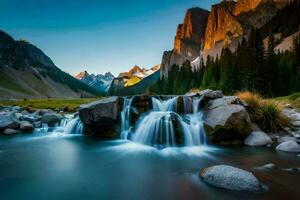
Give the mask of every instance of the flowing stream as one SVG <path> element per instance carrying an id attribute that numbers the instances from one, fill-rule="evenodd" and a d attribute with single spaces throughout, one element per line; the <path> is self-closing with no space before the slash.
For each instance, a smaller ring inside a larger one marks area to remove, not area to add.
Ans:
<path id="1" fill-rule="evenodd" d="M 152 97 L 152 104 L 153 108 L 150 112 L 141 115 L 140 119 L 136 123 L 135 127 L 130 126 L 131 119 L 130 114 L 131 110 L 132 98 L 125 98 L 124 103 L 123 110 L 121 114 L 122 124 L 121 139 L 127 139 L 131 138 L 132 141 L 143 144 L 160 148 L 176 146 L 196 146 L 206 144 L 205 131 L 204 133 L 203 126 L 202 113 L 199 108 L 200 99 L 196 98 L 192 99 L 193 109 L 193 113 L 189 114 L 179 115 L 176 111 L 176 105 L 178 97 L 174 97 L 166 100 L 162 100 Z"/>

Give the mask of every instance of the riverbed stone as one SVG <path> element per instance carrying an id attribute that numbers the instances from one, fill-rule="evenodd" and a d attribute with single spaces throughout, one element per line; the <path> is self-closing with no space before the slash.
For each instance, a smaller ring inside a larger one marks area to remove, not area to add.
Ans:
<path id="1" fill-rule="evenodd" d="M 213 139 L 216 143 L 240 140 L 244 140 L 251 132 L 251 124 L 250 117 L 244 106 L 236 104 L 232 104 L 232 101 L 227 98 L 220 98 L 222 99 L 217 99 L 210 101 L 208 106 L 204 109 L 204 127 L 208 135 L 212 135 Z"/>
<path id="2" fill-rule="evenodd" d="M 52 112 L 43 114 L 42 118 L 41 119 L 42 123 L 44 123 L 48 125 L 49 127 L 53 127 L 59 123 L 62 118 L 62 115 L 55 113 L 50 113 Z"/>
<path id="3" fill-rule="evenodd" d="M 19 131 L 14 129 L 6 128 L 5 130 L 4 128 L 3 134 L 6 135 L 14 135 L 19 133 Z"/>
<path id="4" fill-rule="evenodd" d="M 41 116 L 40 116 L 33 114 L 25 114 L 27 115 L 23 115 L 20 119 L 23 121 L 28 121 L 32 123 L 37 121 L 41 120 Z"/>
<path id="5" fill-rule="evenodd" d="M 16 117 L 14 112 L 3 112 L 1 113 L 0 114 L 0 130 L 2 130 L 6 128 L 16 129 L 20 126 L 19 125 L 17 117 Z"/>
<path id="6" fill-rule="evenodd" d="M 256 167 L 256 169 L 263 170 L 273 170 L 277 169 L 277 166 L 273 163 L 270 163 L 266 164 L 262 166 Z"/>
<path id="7" fill-rule="evenodd" d="M 288 152 L 292 152 L 299 153 L 300 151 L 300 145 L 296 142 L 292 140 L 288 140 L 290 141 L 286 141 L 280 144 L 276 147 L 276 150 Z"/>
<path id="8" fill-rule="evenodd" d="M 30 122 L 26 121 L 21 121 L 19 122 L 20 128 L 20 130 L 24 133 L 28 133 L 33 132 L 34 128 L 34 127 Z"/>
<path id="9" fill-rule="evenodd" d="M 286 136 L 282 137 L 278 139 L 278 143 L 281 143 L 292 140 L 293 141 L 297 142 L 297 138 L 290 136 Z"/>
<path id="10" fill-rule="evenodd" d="M 253 132 L 244 140 L 244 144 L 248 145 L 249 146 L 266 146 L 266 145 L 271 143 L 272 141 L 272 140 L 265 132 L 259 131 L 255 131 Z"/>
<path id="11" fill-rule="evenodd" d="M 250 191 L 248 192 L 260 191 L 262 188 L 259 181 L 252 173 L 245 170 L 230 166 L 226 165 L 217 165 L 205 169 L 200 172 L 200 175 L 203 180 L 207 183 L 213 186 L 230 190 L 243 191 Z"/>
<path id="12" fill-rule="evenodd" d="M 118 137 L 118 133 L 117 129 L 120 123 L 120 117 L 119 117 L 121 110 L 120 102 L 120 98 L 113 96 L 96 101 L 89 104 L 81 105 L 79 111 L 79 116 L 84 125 L 84 133 L 89 134 L 96 135 L 104 139 L 112 139 Z"/>

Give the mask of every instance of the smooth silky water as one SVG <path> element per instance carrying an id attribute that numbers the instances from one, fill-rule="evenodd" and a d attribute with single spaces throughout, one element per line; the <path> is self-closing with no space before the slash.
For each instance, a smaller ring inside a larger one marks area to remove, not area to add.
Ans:
<path id="1" fill-rule="evenodd" d="M 255 168 L 268 163 L 274 163 L 281 168 L 295 167 L 300 165 L 299 158 L 296 154 L 277 152 L 269 148 L 229 147 L 225 148 L 210 146 L 205 143 L 205 136 L 203 129 L 202 116 L 197 98 L 193 100 L 193 113 L 180 116 L 174 112 L 174 99 L 163 101 L 153 99 L 153 111 L 143 114 L 134 128 L 130 126 L 130 120 L 123 128 L 129 130 L 127 136 L 123 140 L 109 141 L 101 141 L 94 138 L 82 135 L 82 124 L 79 118 L 70 117 L 54 128 L 44 127 L 37 130 L 32 134 L 24 134 L 11 137 L 0 135 L 0 189 L 1 199 L 122 199 L 128 200 L 139 199 L 145 200 L 150 199 L 251 199 L 278 199 L 299 197 L 300 191 L 296 189 L 299 182 L 299 175 L 280 170 L 268 171 Z M 253 172 L 261 182 L 269 187 L 268 191 L 260 193 L 234 192 L 216 188 L 206 185 L 198 176 L 199 170 L 217 164 L 227 164 L 245 169 Z M 173 114 L 180 123 L 185 139 L 184 145 L 177 147 L 172 137 L 174 133 L 173 124 L 169 118 Z M 150 128 L 145 126 L 156 127 L 155 131 L 149 132 Z M 164 129 L 163 139 L 159 139 L 162 131 L 159 129 Z M 124 113 L 124 119 L 129 116 Z M 148 129 L 148 134 L 144 131 Z M 289 197 L 289 193 L 294 195 Z M 143 122 L 147 121 L 146 126 Z"/>

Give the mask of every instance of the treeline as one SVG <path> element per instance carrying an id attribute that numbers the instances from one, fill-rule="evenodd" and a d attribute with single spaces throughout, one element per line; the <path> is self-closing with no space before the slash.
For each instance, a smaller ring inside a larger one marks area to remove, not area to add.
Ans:
<path id="1" fill-rule="evenodd" d="M 172 67 L 167 79 L 161 79 L 156 84 L 149 88 L 150 92 L 165 94 L 182 94 L 193 88 L 206 89 L 204 88 L 219 89 L 228 94 L 232 94 L 237 91 L 247 90 L 256 92 L 269 97 L 286 95 L 295 92 L 300 92 L 300 43 L 299 36 L 295 38 L 292 51 L 282 52 L 275 52 L 274 49 L 277 44 L 272 33 L 268 38 L 268 49 L 264 49 L 262 33 L 258 30 L 253 30 L 246 42 L 245 38 L 240 44 L 235 52 L 231 52 L 228 48 L 224 48 L 220 57 L 215 59 L 208 57 L 205 66 L 203 63 L 197 70 L 193 70 L 188 61 L 180 67 L 176 65 Z"/>

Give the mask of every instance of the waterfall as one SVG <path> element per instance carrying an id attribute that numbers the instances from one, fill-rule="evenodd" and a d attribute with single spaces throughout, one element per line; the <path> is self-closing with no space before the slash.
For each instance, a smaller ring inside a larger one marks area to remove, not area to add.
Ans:
<path id="1" fill-rule="evenodd" d="M 203 125 L 203 115 L 199 108 L 200 100 L 200 98 L 194 98 L 193 101 L 193 113 L 191 114 L 186 114 L 184 117 L 185 121 L 181 121 L 181 126 L 182 124 L 185 134 L 185 135 L 190 136 L 185 141 L 185 145 L 188 146 L 201 145 L 206 144 L 206 137 Z"/>
<path id="2" fill-rule="evenodd" d="M 75 117 L 66 124 L 64 131 L 65 134 L 82 134 L 83 132 L 83 124 L 80 119 L 79 117 Z"/>
<path id="3" fill-rule="evenodd" d="M 177 97 L 172 98 L 167 100 L 163 100 L 163 101 L 157 99 L 153 97 L 152 98 L 153 110 L 154 112 L 159 111 L 173 111 L 175 109 Z"/>
<path id="4" fill-rule="evenodd" d="M 134 98 L 135 97 L 128 98 L 130 97 L 125 97 L 124 100 L 123 110 L 121 112 L 121 139 L 127 140 L 132 128 L 130 125 L 131 119 L 130 120 L 131 112 L 131 105 Z"/>
<path id="5" fill-rule="evenodd" d="M 133 141 L 149 145 L 156 146 L 164 146 L 162 147 L 174 146 L 176 145 L 175 134 L 173 120 L 178 117 L 180 118 L 174 111 L 177 97 L 162 101 L 152 97 L 153 111 L 151 112 L 141 119 L 137 126 L 136 130 L 133 137 Z"/>
<path id="6" fill-rule="evenodd" d="M 189 146 L 202 145 L 206 143 L 205 133 L 203 127 L 202 113 L 199 108 L 200 99 L 196 98 L 192 99 L 192 103 L 193 113 L 180 116 L 175 112 L 177 96 L 168 100 L 163 101 L 153 97 L 152 100 L 153 110 L 139 119 L 135 130 L 133 134 L 132 140 L 135 142 L 157 147 L 161 148 L 173 146 L 177 146 L 179 142 L 180 144 L 185 146 Z"/>

